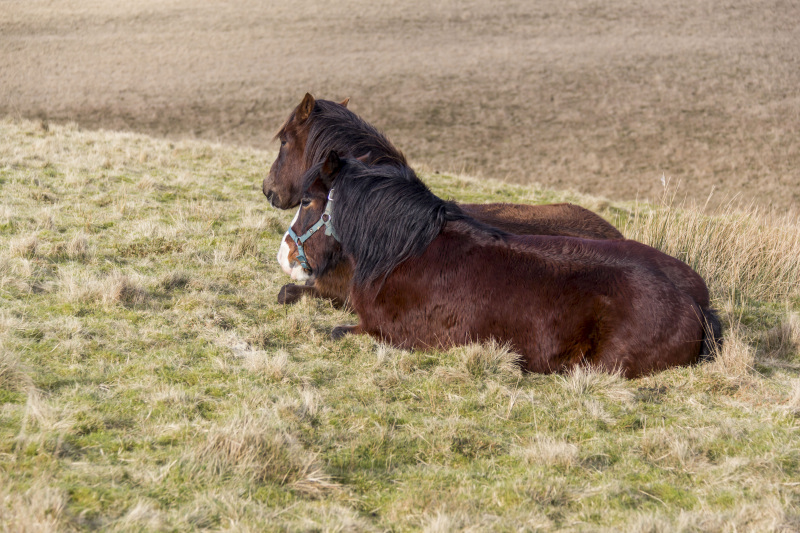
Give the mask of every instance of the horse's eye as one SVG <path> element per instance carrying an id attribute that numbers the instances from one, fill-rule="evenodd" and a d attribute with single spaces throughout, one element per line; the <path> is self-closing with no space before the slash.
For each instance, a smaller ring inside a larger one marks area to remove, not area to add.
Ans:
<path id="1" fill-rule="evenodd" d="M 281 146 L 284 146 L 285 145 L 287 141 L 285 140 L 281 140 Z"/>
<path id="2" fill-rule="evenodd" d="M 303 207 L 307 207 L 310 205 L 311 201 L 311 200 L 307 198 L 303 198 L 301 201 L 301 206 Z"/>

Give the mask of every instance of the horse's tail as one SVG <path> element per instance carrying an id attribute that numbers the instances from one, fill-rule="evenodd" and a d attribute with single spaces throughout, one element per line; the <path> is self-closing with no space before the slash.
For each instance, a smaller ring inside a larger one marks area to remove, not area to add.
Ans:
<path id="1" fill-rule="evenodd" d="M 723 343 L 722 330 L 722 326 L 716 311 L 710 308 L 701 309 L 703 322 L 703 335 L 701 351 L 699 355 L 698 362 L 702 362 L 711 361 L 722 348 Z"/>

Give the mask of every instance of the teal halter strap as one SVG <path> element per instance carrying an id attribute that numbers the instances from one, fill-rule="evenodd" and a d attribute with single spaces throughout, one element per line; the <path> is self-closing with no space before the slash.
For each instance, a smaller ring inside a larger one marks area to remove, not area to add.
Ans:
<path id="1" fill-rule="evenodd" d="M 323 213 L 318 221 L 306 231 L 303 235 L 298 237 L 295 231 L 290 226 L 287 233 L 296 244 L 298 251 L 297 260 L 303 268 L 308 271 L 312 270 L 305 255 L 303 244 L 315 233 L 325 225 L 325 234 L 333 237 L 337 242 L 341 242 L 332 224 L 332 212 L 333 188 L 329 192 L 326 207 Z"/>

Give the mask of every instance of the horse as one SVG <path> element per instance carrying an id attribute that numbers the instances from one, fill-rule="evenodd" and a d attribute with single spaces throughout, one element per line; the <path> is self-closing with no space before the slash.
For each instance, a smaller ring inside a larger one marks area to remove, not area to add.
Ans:
<path id="1" fill-rule="evenodd" d="M 359 319 L 358 325 L 334 327 L 332 338 L 352 333 L 364 333 L 403 349 L 428 349 L 495 340 L 520 353 L 523 370 L 539 373 L 564 372 L 582 364 L 634 378 L 679 365 L 691 365 L 711 358 L 722 343 L 720 323 L 713 308 L 699 306 L 691 296 L 676 286 L 660 266 L 679 260 L 633 240 L 592 240 L 573 237 L 511 234 L 476 220 L 455 203 L 439 199 L 407 167 L 390 165 L 372 166 L 333 153 L 307 172 L 310 183 L 289 232 L 306 236 L 301 254 L 314 272 L 323 272 L 343 256 L 352 264 L 353 275 L 348 298 Z"/>
<path id="2" fill-rule="evenodd" d="M 349 99 L 339 103 L 326 100 L 317 100 L 307 93 L 302 101 L 291 113 L 275 137 L 280 140 L 279 152 L 262 184 L 262 190 L 272 207 L 287 209 L 298 206 L 302 192 L 309 185 L 303 182 L 303 173 L 315 164 L 320 163 L 332 149 L 340 154 L 359 158 L 371 165 L 385 164 L 403 167 L 408 166 L 406 158 L 380 131 L 347 108 Z M 622 239 L 623 235 L 612 225 L 590 210 L 571 204 L 528 205 L 504 203 L 486 204 L 462 204 L 460 208 L 476 219 L 508 232 L 517 234 L 560 235 L 599 239 Z M 343 265 L 330 271 L 325 277 L 316 276 L 306 285 L 285 285 L 278 294 L 279 303 L 292 303 L 300 299 L 303 294 L 331 299 L 338 307 L 346 300 L 346 288 L 349 282 L 347 266 Z M 283 265 L 287 258 L 288 248 L 282 245 L 277 260 Z M 298 275 L 295 280 L 303 280 L 303 275 Z"/>

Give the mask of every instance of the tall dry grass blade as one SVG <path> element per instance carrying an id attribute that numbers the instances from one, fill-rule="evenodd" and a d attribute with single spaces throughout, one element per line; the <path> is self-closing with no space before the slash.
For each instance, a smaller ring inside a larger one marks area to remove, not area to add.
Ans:
<path id="1" fill-rule="evenodd" d="M 660 206 L 652 207 L 637 203 L 630 218 L 626 222 L 623 232 L 629 239 L 637 240 L 654 247 L 687 263 L 705 278 L 714 298 L 761 299 L 772 301 L 800 296 L 800 226 L 785 217 L 776 219 L 763 216 L 754 209 L 747 211 L 733 210 L 708 216 L 699 207 L 675 205 L 673 197 L 665 197 Z"/>

